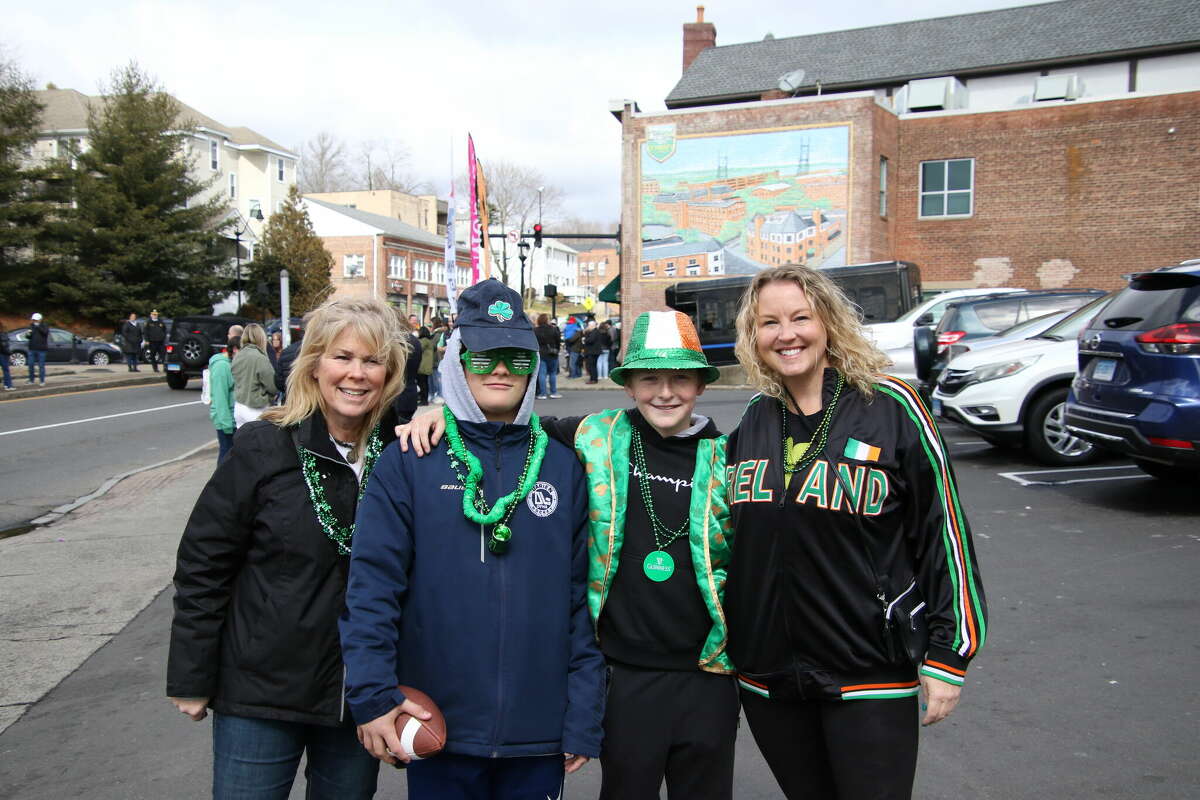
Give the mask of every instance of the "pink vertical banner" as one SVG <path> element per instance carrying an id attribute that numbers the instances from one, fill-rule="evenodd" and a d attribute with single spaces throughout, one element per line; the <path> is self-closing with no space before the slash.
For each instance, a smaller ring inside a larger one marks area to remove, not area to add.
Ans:
<path id="1" fill-rule="evenodd" d="M 451 157 L 450 184 L 450 193 L 447 211 L 446 237 L 444 255 L 447 297 L 452 315 L 457 313 L 457 295 L 459 288 L 457 284 L 458 273 L 457 268 L 455 226 L 455 205 L 456 201 L 454 184 L 453 157 Z"/>
<path id="2" fill-rule="evenodd" d="M 472 137 L 468 133 L 468 163 L 467 167 L 469 186 L 470 223 L 471 227 L 470 238 L 470 245 L 472 276 L 471 280 L 472 286 L 481 279 L 480 270 L 481 222 L 479 215 L 479 208 L 477 190 L 477 170 L 475 150 Z"/>

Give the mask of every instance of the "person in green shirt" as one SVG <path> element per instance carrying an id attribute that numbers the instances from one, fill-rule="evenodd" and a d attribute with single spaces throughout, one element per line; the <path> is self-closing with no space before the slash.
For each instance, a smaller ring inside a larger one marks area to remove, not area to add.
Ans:
<path id="1" fill-rule="evenodd" d="M 234 415 L 234 383 L 230 359 L 236 354 L 241 341 L 236 337 L 228 343 L 227 352 L 219 352 L 211 357 L 208 366 L 209 392 L 210 396 L 209 415 L 217 434 L 219 450 L 218 455 L 218 463 L 224 460 L 233 445 L 233 439 L 236 426 Z"/>

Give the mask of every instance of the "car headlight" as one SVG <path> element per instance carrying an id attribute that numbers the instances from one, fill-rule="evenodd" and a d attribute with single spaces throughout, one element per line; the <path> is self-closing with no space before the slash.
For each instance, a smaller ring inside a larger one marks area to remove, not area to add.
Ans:
<path id="1" fill-rule="evenodd" d="M 974 378 L 976 382 L 983 382 L 1006 377 L 1016 374 L 1022 371 L 1037 362 L 1041 358 L 1040 354 L 1030 356 L 1020 359 L 983 365 L 974 370 Z"/>

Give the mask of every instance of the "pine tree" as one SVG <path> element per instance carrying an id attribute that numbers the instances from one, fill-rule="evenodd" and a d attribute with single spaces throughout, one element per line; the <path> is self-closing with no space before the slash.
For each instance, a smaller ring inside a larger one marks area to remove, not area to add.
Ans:
<path id="1" fill-rule="evenodd" d="M 32 157 L 32 149 L 36 141 L 43 106 L 39 103 L 31 79 L 13 62 L 0 59 L 0 308 L 43 306 L 45 299 L 45 269 L 48 263 L 47 246 L 52 233 L 51 220 L 62 184 L 53 180 L 59 164 L 37 164 Z"/>
<path id="2" fill-rule="evenodd" d="M 276 310 L 280 308 L 279 285 L 279 271 L 286 268 L 289 272 L 291 313 L 300 315 L 314 308 L 324 301 L 332 291 L 330 276 L 334 262 L 332 256 L 325 248 L 322 240 L 315 232 L 296 186 L 292 186 L 281 210 L 270 217 L 264 231 L 262 241 L 256 252 L 256 260 L 248 266 L 251 303 L 265 310 Z"/>
<path id="3" fill-rule="evenodd" d="M 134 63 L 116 71 L 106 91 L 91 104 L 87 148 L 75 154 L 74 195 L 77 205 L 66 226 L 66 255 L 74 260 L 69 278 L 50 282 L 52 302 L 97 320 L 121 319 L 132 310 L 141 311 L 156 307 L 171 315 L 211 312 L 211 305 L 229 290 L 227 249 L 217 230 L 227 209 L 219 196 L 203 203 L 198 199 L 207 187 L 189 175 L 189 142 L 195 127 L 180 117 L 179 105 Z"/>

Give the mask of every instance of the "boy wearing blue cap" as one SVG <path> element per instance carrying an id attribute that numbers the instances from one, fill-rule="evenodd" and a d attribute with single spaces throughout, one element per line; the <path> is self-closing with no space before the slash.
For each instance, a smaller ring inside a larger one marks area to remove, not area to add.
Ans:
<path id="1" fill-rule="evenodd" d="M 402 748 L 394 726 L 399 712 L 424 713 L 395 687 L 414 686 L 429 695 L 446 717 L 447 741 L 443 754 L 409 765 L 408 788 L 411 799 L 560 797 L 564 776 L 600 753 L 604 700 L 604 662 L 593 638 L 587 607 L 587 501 L 582 469 L 570 448 L 549 440 L 532 408 L 538 345 L 518 294 L 497 281 L 488 279 L 461 293 L 459 315 L 439 369 L 445 398 L 446 439 L 426 460 L 390 447 L 381 457 L 358 509 L 346 602 L 341 628 L 348 702 L 365 748 L 382 760 L 394 764 Z"/>
<path id="2" fill-rule="evenodd" d="M 634 409 L 602 411 L 583 418 L 545 419 L 551 437 L 572 443 L 585 466 L 589 490 L 589 611 L 610 675 L 604 730 L 601 800 L 657 800 L 664 778 L 670 796 L 701 800 L 729 800 L 732 796 L 734 751 L 739 705 L 732 665 L 727 655 L 723 600 L 725 577 L 731 554 L 731 526 L 725 481 L 725 441 L 709 418 L 695 413 L 696 400 L 719 372 L 707 363 L 691 320 L 679 312 L 646 312 L 635 321 L 623 364 L 609 375 L 635 401 Z M 426 449 L 433 417 L 424 414 L 411 425 L 413 451 Z M 402 427 L 401 448 L 409 441 Z"/>

